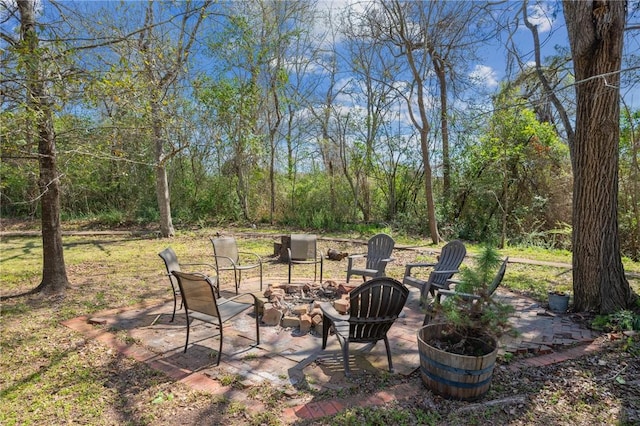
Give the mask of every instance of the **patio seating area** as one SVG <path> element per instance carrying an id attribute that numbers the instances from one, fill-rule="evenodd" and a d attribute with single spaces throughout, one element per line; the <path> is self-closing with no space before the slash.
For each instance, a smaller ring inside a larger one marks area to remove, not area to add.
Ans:
<path id="1" fill-rule="evenodd" d="M 184 311 L 178 311 L 172 323 L 173 299 L 163 303 L 104 311 L 89 317 L 80 317 L 65 321 L 65 325 L 82 333 L 88 338 L 98 338 L 128 355 L 166 373 L 177 380 L 192 382 L 209 390 L 223 388 L 217 379 L 232 374 L 241 376 L 245 387 L 267 382 L 274 386 L 299 386 L 303 384 L 316 389 L 337 389 L 352 386 L 352 382 L 344 373 L 342 354 L 338 339 L 329 339 L 326 350 L 322 350 L 322 335 L 314 330 L 303 334 L 296 328 L 284 328 L 280 326 L 260 326 L 260 345 L 255 344 L 255 319 L 250 315 L 239 315 L 228 322 L 232 324 L 225 328 L 225 342 L 219 366 L 216 366 L 218 337 L 209 324 L 201 322 L 192 324 L 189 351 L 183 353 L 186 329 Z M 592 342 L 597 335 L 572 318 L 572 314 L 556 314 L 547 311 L 535 301 L 499 288 L 495 296 L 514 306 L 516 311 L 512 319 L 515 329 L 519 331 L 518 338 L 508 337 L 501 340 L 501 351 L 516 355 L 541 356 Z M 398 319 L 389 330 L 388 335 L 395 373 L 407 376 L 420 367 L 416 335 L 425 315 L 420 307 L 420 289 L 411 288 L 407 302 Z M 388 372 L 388 362 L 384 344 L 354 344 L 349 351 L 349 367 L 353 376 L 365 370 Z M 260 282 L 257 278 L 244 281 L 244 291 L 259 291 Z M 222 295 L 235 296 L 235 286 L 221 289 Z M 115 335 L 117 331 L 124 331 L 129 338 L 125 343 Z M 287 277 L 265 279 L 265 283 L 287 281 Z"/>
<path id="2" fill-rule="evenodd" d="M 246 402 L 250 388 L 265 385 L 283 390 L 288 398 L 282 414 L 294 422 L 298 418 L 313 419 L 339 411 L 350 405 L 377 404 L 427 391 L 416 373 L 420 367 L 417 334 L 425 318 L 425 307 L 420 303 L 427 290 L 424 285 L 406 287 L 392 278 L 377 278 L 386 286 L 393 284 L 403 296 L 396 304 L 401 311 L 379 319 L 391 323 L 389 330 L 373 339 L 370 335 L 351 334 L 347 320 L 350 295 L 361 294 L 353 289 L 366 287 L 357 281 L 350 283 L 343 278 L 335 278 L 340 267 L 331 269 L 330 276 L 318 279 L 315 261 L 299 267 L 294 281 L 291 275 L 291 248 L 286 259 L 270 263 L 270 274 L 278 266 L 281 272 L 274 275 L 253 274 L 242 278 L 241 293 L 253 295 L 257 307 L 260 299 L 259 324 L 254 309 L 240 310 L 238 315 L 224 315 L 224 346 L 215 313 L 207 311 L 207 321 L 201 321 L 189 306 L 191 321 L 188 328 L 183 305 L 176 311 L 177 283 L 172 282 L 171 299 L 150 301 L 137 306 L 108 310 L 64 321 L 64 325 L 83 334 L 86 339 L 95 339 L 193 389 L 222 396 L 228 400 Z M 499 354 L 511 359 L 509 364 L 499 364 L 499 368 L 516 369 L 523 365 L 536 366 L 565 360 L 571 352 L 575 356 L 597 349 L 596 333 L 584 326 L 577 316 L 551 312 L 534 300 L 497 286 L 493 297 L 516 308 L 511 318 L 517 336 L 502 336 L 499 345 Z M 359 379 L 367 374 L 395 374 L 403 377 L 402 384 L 393 392 L 382 391 L 363 400 L 348 402 L 337 400 L 304 400 L 299 391 L 352 390 L 358 393 Z M 228 271 L 224 281 L 213 275 L 205 289 L 209 298 L 224 300 L 236 298 L 240 277 Z M 167 249 L 160 253 L 167 270 L 180 271 L 180 266 L 174 253 L 167 264 Z M 339 334 L 328 338 L 325 321 L 340 322 Z M 298 320 L 276 311 L 286 305 L 290 316 L 300 307 L 306 305 Z M 367 292 L 365 306 L 379 306 L 378 298 Z M 158 285 L 167 285 L 166 275 L 172 280 L 174 273 L 160 275 Z M 504 260 L 497 284 L 501 280 L 508 260 Z M 339 343 L 351 340 L 348 350 Z M 274 293 L 280 293 L 280 302 L 273 299 Z M 445 268 L 448 275 L 457 271 Z M 335 308 L 327 300 L 335 299 Z M 271 312 L 283 315 L 271 318 Z M 202 299 L 202 292 L 197 292 L 197 299 Z M 319 252 L 313 243 L 313 253 Z M 251 405 L 259 413 L 260 407 Z M 312 252 L 306 247 L 304 253 Z"/>

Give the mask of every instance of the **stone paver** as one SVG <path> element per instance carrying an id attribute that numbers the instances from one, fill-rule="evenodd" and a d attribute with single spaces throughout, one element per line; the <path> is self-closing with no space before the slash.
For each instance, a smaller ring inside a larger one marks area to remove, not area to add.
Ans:
<path id="1" fill-rule="evenodd" d="M 224 396 L 229 399 L 245 400 L 247 391 L 221 385 L 220 379 L 228 375 L 240 376 L 242 385 L 248 387 L 266 383 L 286 389 L 295 386 L 305 386 L 316 390 L 349 388 L 356 385 L 344 376 L 342 355 L 336 336 L 330 336 L 326 350 L 321 350 L 321 337 L 313 330 L 306 333 L 274 326 L 261 326 L 261 345 L 256 345 L 254 319 L 248 315 L 240 315 L 224 329 L 224 342 L 220 366 L 215 365 L 220 334 L 208 324 L 193 323 L 188 351 L 184 354 L 185 322 L 183 311 L 177 312 L 174 322 L 170 322 L 173 305 L 172 300 L 162 304 L 144 304 L 139 306 L 100 312 L 92 317 L 78 317 L 62 323 L 81 333 L 88 339 L 96 339 L 139 361 L 144 362 L 172 378 L 196 389 Z M 593 342 L 597 335 L 573 320 L 570 314 L 561 315 L 550 313 L 534 301 L 510 292 L 500 290 L 499 297 L 516 308 L 512 321 L 518 336 L 502 338 L 500 352 L 528 356 L 509 364 L 508 368 L 513 369 L 547 365 L 588 354 L 598 349 L 598 345 Z M 420 381 L 400 385 L 363 398 L 304 402 L 295 400 L 295 390 L 291 390 L 291 406 L 284 406 L 282 417 L 291 424 L 298 419 L 312 419 L 335 414 L 351 406 L 366 405 L 380 405 L 416 394 L 424 389 Z M 390 342 L 395 374 L 408 376 L 420 366 L 416 337 L 424 315 L 418 305 L 419 291 L 412 289 L 405 309 L 388 334 Z M 354 375 L 366 370 L 387 370 L 388 366 L 384 343 L 380 341 L 376 346 L 351 344 L 349 362 Z M 116 337 L 116 330 L 124 330 L 131 339 L 124 340 Z M 258 288 L 258 283 L 243 282 L 244 286 Z M 260 410 L 252 401 L 253 409 Z"/>

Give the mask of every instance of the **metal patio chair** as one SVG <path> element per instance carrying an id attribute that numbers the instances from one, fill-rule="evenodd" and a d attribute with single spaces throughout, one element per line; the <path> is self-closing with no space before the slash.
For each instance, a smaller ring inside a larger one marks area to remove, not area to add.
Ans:
<path id="1" fill-rule="evenodd" d="M 223 324 L 234 317 L 250 308 L 254 309 L 256 329 L 256 342 L 260 345 L 260 338 L 258 308 L 257 298 L 251 293 L 240 294 L 228 299 L 216 297 L 216 287 L 210 277 L 200 273 L 190 274 L 173 270 L 173 274 L 177 279 L 182 296 L 185 310 L 187 330 L 184 352 L 186 352 L 188 347 L 191 323 L 194 318 L 218 326 L 220 333 L 220 340 L 216 365 L 219 365 L 223 346 Z M 254 300 L 250 303 L 237 301 L 243 297 L 250 297 Z"/>
<path id="2" fill-rule="evenodd" d="M 213 246 L 216 271 L 219 280 L 222 271 L 229 271 L 233 270 L 234 274 L 234 279 L 236 294 L 238 294 L 242 276 L 242 271 L 259 268 L 260 288 L 262 292 L 263 284 L 263 271 L 262 260 L 260 256 L 254 253 L 245 251 L 239 251 L 237 244 L 236 239 L 232 237 L 218 237 L 214 238 L 210 238 Z"/>
<path id="3" fill-rule="evenodd" d="M 288 283 L 291 283 L 292 266 L 295 264 L 314 264 L 314 282 L 316 281 L 317 275 L 317 265 L 320 264 L 320 282 L 322 282 L 323 272 L 323 255 L 317 248 L 317 236 L 308 234 L 291 234 L 290 239 L 290 246 L 288 249 Z"/>
<path id="4" fill-rule="evenodd" d="M 216 269 L 213 265 L 205 263 L 199 263 L 179 264 L 175 251 L 170 247 L 168 247 L 158 254 L 164 262 L 167 271 L 167 275 L 171 284 L 174 302 L 173 311 L 171 322 L 174 322 L 177 304 L 177 298 L 181 296 L 177 279 L 172 274 L 173 271 L 181 271 L 183 267 L 202 266 L 206 266 L 208 270 L 214 271 Z M 216 291 L 219 297 L 219 289 L 216 282 Z M 183 300 L 181 297 L 181 303 L 180 308 L 182 308 Z"/>

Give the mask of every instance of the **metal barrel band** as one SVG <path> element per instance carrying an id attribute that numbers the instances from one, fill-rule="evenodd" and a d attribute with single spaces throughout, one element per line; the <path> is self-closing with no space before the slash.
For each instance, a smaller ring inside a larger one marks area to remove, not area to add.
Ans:
<path id="1" fill-rule="evenodd" d="M 428 358 L 426 354 L 420 353 L 420 359 L 426 362 L 431 365 L 444 370 L 458 374 L 471 375 L 479 376 L 484 374 L 489 373 L 494 369 L 495 363 L 493 363 L 489 366 L 483 369 L 477 370 L 462 369 L 454 367 L 440 363 L 432 359 Z"/>
<path id="2" fill-rule="evenodd" d="M 472 383 L 460 382 L 446 379 L 439 376 L 433 374 L 426 370 L 425 368 L 421 367 L 421 373 L 425 375 L 434 381 L 440 383 L 450 386 L 465 389 L 470 389 L 479 388 L 487 384 L 491 381 L 492 377 L 491 375 L 486 379 L 478 382 Z"/>

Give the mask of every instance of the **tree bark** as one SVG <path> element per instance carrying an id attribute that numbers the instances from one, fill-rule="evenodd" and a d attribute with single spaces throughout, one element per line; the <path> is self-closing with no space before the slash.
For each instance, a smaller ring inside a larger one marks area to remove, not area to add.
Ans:
<path id="1" fill-rule="evenodd" d="M 162 236 L 166 238 L 174 236 L 175 232 L 172 221 L 170 202 L 170 192 L 166 169 L 166 156 L 164 152 L 164 141 L 162 135 L 162 124 L 157 120 L 160 116 L 160 109 L 153 100 L 151 104 L 151 109 L 153 120 L 153 134 L 155 149 L 156 195 L 159 211 L 160 231 Z"/>
<path id="2" fill-rule="evenodd" d="M 424 170 L 424 184 L 428 223 L 430 236 L 434 244 L 438 244 L 441 238 L 438 229 L 434 198 L 432 168 L 430 162 L 430 153 L 428 137 L 431 128 L 427 113 L 426 97 L 424 83 L 424 68 L 420 62 L 420 58 L 415 56 L 413 52 L 425 45 L 423 40 L 412 40 L 407 28 L 412 26 L 407 23 L 407 15 L 411 11 L 401 2 L 397 0 L 390 4 L 388 11 L 391 20 L 394 24 L 397 31 L 398 42 L 406 59 L 413 79 L 412 83 L 416 93 L 415 101 L 417 105 L 418 113 L 414 113 L 410 99 L 406 99 L 410 117 L 414 126 L 419 132 L 421 151 Z"/>
<path id="3" fill-rule="evenodd" d="M 440 91 L 440 122 L 441 128 L 442 150 L 443 180 L 443 197 L 447 205 L 450 199 L 451 185 L 451 168 L 450 164 L 449 147 L 448 116 L 448 99 L 445 63 L 441 58 L 432 54 L 434 70 L 437 77 Z"/>
<path id="4" fill-rule="evenodd" d="M 52 106 L 45 84 L 39 51 L 39 40 L 36 32 L 35 11 L 35 0 L 21 0 L 17 2 L 21 21 L 21 39 L 25 47 L 25 61 L 27 81 L 26 85 L 27 93 L 27 105 L 34 115 L 38 134 L 39 167 L 40 173 L 38 184 L 41 195 L 41 215 L 43 250 L 43 269 L 42 280 L 33 292 L 41 292 L 47 294 L 64 294 L 68 285 L 64 256 L 60 218 L 60 188 L 56 162 L 56 138 L 53 126 Z"/>
<path id="5" fill-rule="evenodd" d="M 629 307 L 633 294 L 625 277 L 621 259 L 617 216 L 618 204 L 618 158 L 619 152 L 620 118 L 619 89 L 623 36 L 626 17 L 626 1 L 587 1 L 565 0 L 563 6 L 575 71 L 577 111 L 574 145 L 570 146 L 574 173 L 573 212 L 573 273 L 574 307 L 576 311 L 595 311 L 605 314 Z"/>

